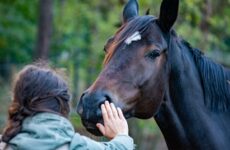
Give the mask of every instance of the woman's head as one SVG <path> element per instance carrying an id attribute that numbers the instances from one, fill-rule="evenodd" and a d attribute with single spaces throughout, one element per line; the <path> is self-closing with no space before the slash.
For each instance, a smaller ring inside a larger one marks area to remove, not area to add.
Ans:
<path id="1" fill-rule="evenodd" d="M 5 129 L 2 137 L 3 141 L 7 142 L 17 134 L 21 129 L 21 124 L 25 117 L 31 116 L 37 113 L 42 112 L 50 112 L 59 114 L 67 117 L 70 109 L 69 104 L 70 96 L 68 92 L 68 88 L 67 84 L 59 74 L 45 65 L 37 64 L 39 65 L 29 65 L 23 68 L 18 74 L 15 79 L 13 90 L 13 100 L 9 108 L 9 116 L 7 125 Z"/>

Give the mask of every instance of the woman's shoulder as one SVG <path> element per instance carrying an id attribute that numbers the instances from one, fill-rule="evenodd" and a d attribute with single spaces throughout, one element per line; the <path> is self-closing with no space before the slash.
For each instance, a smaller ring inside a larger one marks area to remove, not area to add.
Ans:
<path id="1" fill-rule="evenodd" d="M 44 112 L 45 113 L 39 113 L 33 116 L 27 117 L 23 122 L 22 127 L 22 131 L 25 130 L 29 130 L 33 129 L 34 130 L 38 129 L 47 130 L 63 130 L 74 131 L 73 125 L 71 123 L 68 119 L 62 116 L 57 114 Z"/>
<path id="2" fill-rule="evenodd" d="M 64 144 L 69 143 L 73 137 L 75 133 L 74 129 L 71 123 L 65 118 L 56 114 L 48 113 L 40 113 L 33 116 L 29 117 L 28 117 L 23 121 L 22 130 L 8 143 L 12 146 L 16 147 L 16 149 L 33 149 L 32 144 L 35 148 L 34 149 L 39 149 L 37 148 L 43 147 L 40 149 L 56 149 L 56 147 L 60 147 Z"/>
<path id="3" fill-rule="evenodd" d="M 32 116 L 28 117 L 24 120 L 24 124 L 29 124 L 33 123 L 38 124 L 55 123 L 62 124 L 67 124 L 71 126 L 72 126 L 69 120 L 66 118 L 60 115 L 53 113 L 45 112 L 41 112 L 43 113 L 38 113 Z"/>
<path id="4" fill-rule="evenodd" d="M 39 113 L 33 116 L 29 117 L 28 117 L 23 121 L 22 130 L 24 132 L 28 132 L 33 131 L 33 133 L 40 134 L 44 134 L 48 132 L 50 133 L 54 132 L 53 133 L 59 132 L 63 134 L 64 133 L 71 136 L 75 133 L 74 130 L 73 126 L 70 121 L 66 118 L 57 114 L 44 112 L 46 113 Z M 43 132 L 45 133 L 42 133 Z"/>

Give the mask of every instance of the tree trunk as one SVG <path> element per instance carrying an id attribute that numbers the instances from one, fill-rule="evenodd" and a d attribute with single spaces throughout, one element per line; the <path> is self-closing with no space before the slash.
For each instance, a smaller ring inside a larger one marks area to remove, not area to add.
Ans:
<path id="1" fill-rule="evenodd" d="M 52 0 L 40 0 L 39 3 L 39 18 L 38 33 L 37 44 L 35 56 L 35 59 L 41 59 L 46 60 L 48 59 L 49 51 L 50 41 L 52 26 Z"/>
<path id="2" fill-rule="evenodd" d="M 203 9 L 202 10 L 202 15 L 203 13 L 202 20 L 200 26 L 201 29 L 204 34 L 204 38 L 202 42 L 205 43 L 209 42 L 208 41 L 209 28 L 210 28 L 209 20 L 212 14 L 212 1 L 210 0 L 206 0 L 205 3 L 205 5 Z M 207 48 L 205 47 L 201 47 L 203 50 Z M 204 45 L 206 44 L 202 44 L 200 45 Z"/>

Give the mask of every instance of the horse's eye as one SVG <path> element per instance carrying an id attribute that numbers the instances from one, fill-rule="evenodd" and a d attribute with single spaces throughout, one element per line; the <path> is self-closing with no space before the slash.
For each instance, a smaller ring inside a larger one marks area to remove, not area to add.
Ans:
<path id="1" fill-rule="evenodd" d="M 154 59 L 159 56 L 160 56 L 160 50 L 156 49 L 154 50 L 152 50 L 146 54 L 146 58 L 147 57 L 151 59 Z"/>

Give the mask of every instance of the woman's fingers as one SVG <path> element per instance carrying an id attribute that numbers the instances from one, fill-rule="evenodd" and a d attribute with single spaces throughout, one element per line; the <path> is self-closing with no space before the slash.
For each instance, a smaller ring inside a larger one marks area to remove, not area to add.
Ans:
<path id="1" fill-rule="evenodd" d="M 108 116 L 107 111 L 104 104 L 102 104 L 101 107 L 102 115 L 104 122 L 108 121 Z"/>
<path id="2" fill-rule="evenodd" d="M 96 125 L 99 130 L 102 134 L 108 138 L 112 139 L 113 138 L 118 134 L 127 134 L 128 136 L 128 125 L 126 119 L 125 119 L 123 114 L 120 108 L 116 108 L 112 103 L 110 104 L 107 100 L 104 104 L 101 105 L 102 115 L 104 123 L 105 124 L 97 123 Z"/>
<path id="3" fill-rule="evenodd" d="M 111 108 L 114 118 L 118 118 L 118 114 L 117 110 L 114 105 L 113 103 L 110 103 Z"/>
<path id="4" fill-rule="evenodd" d="M 97 123 L 96 125 L 100 132 L 104 135 L 105 135 L 105 128 L 101 123 Z"/>
<path id="5" fill-rule="evenodd" d="M 105 101 L 105 104 L 102 104 L 101 109 L 102 109 L 102 113 L 104 121 L 106 120 L 107 121 L 108 119 L 117 118 L 125 119 L 122 112 L 120 108 L 118 108 L 116 109 L 115 105 L 112 103 L 107 102 L 109 101 Z"/>
<path id="6" fill-rule="evenodd" d="M 124 115 L 123 115 L 122 111 L 118 106 L 117 108 L 118 114 L 120 119 L 125 119 Z"/>
<path id="7" fill-rule="evenodd" d="M 112 110 L 108 101 L 105 101 L 105 106 L 108 117 L 109 118 L 113 118 L 113 114 Z"/>

